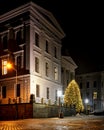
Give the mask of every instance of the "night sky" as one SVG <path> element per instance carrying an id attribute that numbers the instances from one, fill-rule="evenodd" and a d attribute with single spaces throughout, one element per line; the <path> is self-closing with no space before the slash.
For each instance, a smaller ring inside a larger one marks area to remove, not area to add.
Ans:
<path id="1" fill-rule="evenodd" d="M 76 73 L 83 73 L 96 71 L 101 70 L 104 68 L 104 46 L 103 48 L 104 40 L 104 19 L 103 21 L 104 14 L 103 1 L 101 4 L 101 1 L 84 1 L 78 2 L 80 1 L 73 1 L 64 0 L 66 1 L 59 0 L 31 0 L 33 1 L 37 4 L 50 11 L 54 16 L 57 20 L 63 30 L 66 35 L 65 37 L 62 41 L 62 54 L 71 56 L 77 65 L 78 67 L 76 71 Z M 8 8 L 14 8 L 22 3 L 29 1 L 30 0 L 0 0 L 0 13 L 5 12 L 3 11 L 8 11 Z M 60 2 L 58 3 L 57 1 L 58 1 Z"/>

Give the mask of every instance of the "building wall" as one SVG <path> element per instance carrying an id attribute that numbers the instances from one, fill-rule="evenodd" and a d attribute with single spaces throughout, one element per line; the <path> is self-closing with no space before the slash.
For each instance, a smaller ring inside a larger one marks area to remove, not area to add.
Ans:
<path id="1" fill-rule="evenodd" d="M 62 61 L 61 65 L 62 63 L 61 74 L 61 81 L 63 88 L 63 95 L 65 91 L 65 90 L 70 82 L 71 82 L 71 80 L 75 79 L 75 70 L 77 67 L 77 66 L 73 60 L 70 56 L 62 56 L 62 60 L 61 63 Z"/>
<path id="2" fill-rule="evenodd" d="M 0 96 L 1 102 L 2 104 L 9 103 L 15 103 L 15 98 L 17 103 L 21 102 L 24 103 L 29 102 L 29 101 L 31 94 L 35 94 L 36 102 L 41 102 L 41 99 L 44 99 L 44 103 L 46 103 L 51 100 L 52 105 L 53 104 L 57 102 L 58 102 L 58 95 L 57 93 L 60 89 L 60 91 L 64 91 L 63 86 L 64 84 L 65 88 L 67 84 L 65 82 L 70 81 L 71 77 L 67 75 L 67 79 L 62 77 L 61 74 L 62 74 L 61 69 L 62 67 L 69 71 L 66 71 L 73 76 L 76 65 L 72 63 L 69 63 L 69 66 L 66 67 L 63 60 L 61 53 L 61 46 L 62 48 L 61 41 L 65 35 L 63 31 L 57 21 L 51 13 L 32 2 L 30 2 L 25 5 L 21 6 L 6 13 L 0 16 L 1 21 L 0 22 L 0 28 L 1 32 L 0 33 L 0 67 Z M 2 74 L 2 61 L 4 60 L 8 61 L 12 63 L 13 63 L 13 68 L 10 70 L 7 69 L 5 74 Z M 17 98 L 16 94 L 17 90 L 16 89 L 16 84 L 20 85 L 20 94 Z M 3 98 L 3 86 L 6 86 L 6 97 Z M 36 71 L 36 64 L 38 64 L 37 67 L 39 67 L 39 71 Z M 67 63 L 71 61 L 72 60 L 68 58 Z M 7 36 L 6 41 L 2 40 Z M 37 45 L 38 43 L 35 43 L 39 40 L 39 46 Z M 39 86 L 38 90 L 36 88 L 37 84 Z M 37 60 L 39 62 L 36 62 L 36 58 Z M 61 81 L 63 80 L 64 82 Z M 37 94 L 38 91 L 38 95 Z"/>
<path id="3" fill-rule="evenodd" d="M 104 88 L 103 84 L 104 80 L 103 81 L 104 76 L 103 74 L 104 72 L 94 72 L 92 73 L 88 73 L 84 74 L 76 75 L 76 81 L 78 82 L 80 89 L 83 101 L 83 102 L 86 108 L 85 98 L 86 99 L 90 100 L 89 101 L 87 105 L 91 106 L 90 107 L 90 109 L 91 111 L 96 110 L 101 110 L 99 109 L 103 110 L 104 108 L 104 96 L 103 98 L 104 93 L 103 95 Z"/>
<path id="4" fill-rule="evenodd" d="M 21 56 L 21 65 L 20 70 L 15 69 L 15 70 L 12 74 L 7 72 L 7 74 L 6 75 L 2 75 L 2 68 L 0 77 L 4 80 L 0 80 L 0 88 L 1 96 L 0 94 L 1 99 L 1 103 L 15 103 L 13 99 L 16 99 L 18 103 L 20 98 L 22 102 L 29 102 L 30 95 L 33 94 L 36 96 L 36 85 L 39 85 L 39 97 L 35 97 L 37 102 L 41 102 L 41 98 L 47 99 L 46 102 L 51 99 L 53 103 L 55 102 L 56 98 L 55 91 L 59 89 L 62 89 L 61 80 L 61 71 L 60 73 L 61 67 L 61 40 L 64 35 L 63 30 L 61 34 L 58 30 L 54 27 L 56 26 L 51 25 L 48 20 L 43 17 L 35 8 L 39 8 L 40 12 L 43 10 L 42 14 L 47 15 L 48 11 L 45 11 L 46 14 L 44 14 L 44 9 L 41 8 L 34 4 L 34 3 L 30 2 L 30 4 L 28 4 L 13 10 L 1 16 L 1 23 L 3 26 L 2 30 L 0 33 L 1 42 L 0 45 L 2 47 L 0 51 L 2 52 L 0 56 L 0 60 L 5 59 L 9 60 L 7 59 L 9 58 L 11 63 L 10 54 L 8 53 L 13 53 L 14 63 L 15 67 L 19 66 L 18 65 L 18 57 Z M 35 60 L 36 56 L 39 60 L 39 72 L 35 72 L 35 66 L 36 62 Z M 16 83 L 20 84 L 20 95 L 18 98 L 16 95 Z M 6 34 L 7 36 L 7 42 L 8 46 L 4 50 L 3 45 L 4 47 L 3 38 Z M 6 97 L 2 99 L 2 87 L 6 85 Z M 36 32 L 39 36 L 39 48 L 35 43 L 35 34 Z M 45 74 L 46 72 L 45 67 L 46 61 L 49 65 L 49 74 L 47 77 Z M 21 31 L 21 38 L 20 43 L 18 43 L 16 38 L 19 34 L 18 31 Z M 56 66 L 58 73 L 58 79 L 55 79 L 54 74 L 55 74 L 54 69 Z M 47 39 L 49 48 L 48 53 L 46 52 L 45 48 Z M 47 87 L 49 89 L 48 96 L 48 100 L 46 96 L 47 95 L 46 91 Z M 52 18 L 53 23 L 56 24 L 58 23 L 54 23 L 54 17 L 50 17 L 50 19 Z M 54 52 L 54 48 L 56 48 L 56 58 Z M 5 29 L 4 27 L 7 23 L 7 27 Z M 31 5 L 31 12 L 29 9 Z M 30 11 L 30 13 L 27 12 Z M 58 29 L 61 30 L 61 28 Z M 37 14 L 38 16 L 35 15 Z M 16 74 L 17 71 L 17 76 Z"/>

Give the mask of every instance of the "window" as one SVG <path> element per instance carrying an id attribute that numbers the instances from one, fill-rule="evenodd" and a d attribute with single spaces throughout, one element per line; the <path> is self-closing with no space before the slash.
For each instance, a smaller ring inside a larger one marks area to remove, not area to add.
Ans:
<path id="1" fill-rule="evenodd" d="M 93 99 L 97 99 L 97 92 L 93 92 Z"/>
<path id="2" fill-rule="evenodd" d="M 46 75 L 48 78 L 49 74 L 49 64 L 47 62 L 45 66 L 46 67 L 45 71 L 46 69 Z"/>
<path id="3" fill-rule="evenodd" d="M 11 26 L 11 28 L 9 28 L 9 39 L 14 39 L 15 35 L 14 30 Z"/>
<path id="4" fill-rule="evenodd" d="M 35 32 L 35 44 L 38 48 L 39 46 L 39 34 Z"/>
<path id="5" fill-rule="evenodd" d="M 45 49 L 48 54 L 48 49 L 49 49 L 48 45 L 48 41 L 46 39 L 46 48 Z"/>
<path id="6" fill-rule="evenodd" d="M 35 59 L 35 72 L 39 73 L 39 60 L 36 56 Z"/>
<path id="7" fill-rule="evenodd" d="M 21 56 L 18 56 L 17 59 L 17 70 L 20 70 L 21 68 Z"/>
<path id="8" fill-rule="evenodd" d="M 7 45 L 8 41 L 7 43 L 8 39 L 6 34 L 3 38 L 3 49 L 7 49 Z"/>
<path id="9" fill-rule="evenodd" d="M 19 46 L 21 43 L 22 37 L 21 30 L 19 30 L 16 35 L 16 41 Z"/>
<path id="10" fill-rule="evenodd" d="M 67 86 L 69 83 L 69 72 L 70 71 L 66 70 L 66 80 Z"/>
<path id="11" fill-rule="evenodd" d="M 58 48 L 54 47 L 54 57 L 57 58 L 57 49 Z"/>
<path id="12" fill-rule="evenodd" d="M 49 99 L 49 88 L 47 86 L 47 99 Z"/>
<path id="13" fill-rule="evenodd" d="M 6 86 L 3 86 L 2 89 L 2 98 L 6 98 Z"/>
<path id="14" fill-rule="evenodd" d="M 40 86 L 38 85 L 36 85 L 36 97 L 40 97 Z"/>
<path id="15" fill-rule="evenodd" d="M 58 80 L 58 68 L 56 67 L 54 67 L 54 76 L 55 80 Z"/>
<path id="16" fill-rule="evenodd" d="M 20 97 L 20 84 L 17 84 L 17 92 L 16 90 L 17 94 L 16 92 L 17 97 Z"/>
<path id="17" fill-rule="evenodd" d="M 2 75 L 6 75 L 7 73 L 7 60 L 2 60 Z"/>
<path id="18" fill-rule="evenodd" d="M 55 90 L 55 99 L 57 102 L 57 90 Z"/>

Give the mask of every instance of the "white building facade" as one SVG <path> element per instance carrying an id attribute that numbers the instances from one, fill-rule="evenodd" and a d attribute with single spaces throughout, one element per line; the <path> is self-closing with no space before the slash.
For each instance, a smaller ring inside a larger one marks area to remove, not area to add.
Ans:
<path id="1" fill-rule="evenodd" d="M 62 61 L 61 54 L 61 41 L 64 37 L 65 35 L 63 31 L 52 14 L 48 11 L 44 9 L 32 2 L 30 2 L 10 11 L 0 16 L 0 72 L 0 103 L 2 104 L 13 103 L 18 102 L 16 103 L 22 102 L 20 103 L 30 102 L 30 95 L 33 94 L 35 95 L 35 102 L 39 103 L 43 102 L 44 103 L 49 103 L 53 104 L 58 101 L 57 100 L 57 93 L 60 89 L 62 92 L 63 85 L 61 81 L 61 65 Z M 13 64 L 13 67 L 10 69 L 7 68 L 7 63 L 10 62 Z"/>

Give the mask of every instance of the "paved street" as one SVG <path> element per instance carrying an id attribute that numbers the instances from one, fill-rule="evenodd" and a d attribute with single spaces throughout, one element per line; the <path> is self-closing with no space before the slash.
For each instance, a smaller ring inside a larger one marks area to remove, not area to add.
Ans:
<path id="1" fill-rule="evenodd" d="M 104 130 L 104 116 L 91 116 L 93 115 L 85 116 L 79 116 L 81 115 L 74 117 L 55 118 L 49 118 L 33 119 L 16 120 L 14 121 L 0 121 L 0 130 Z"/>

